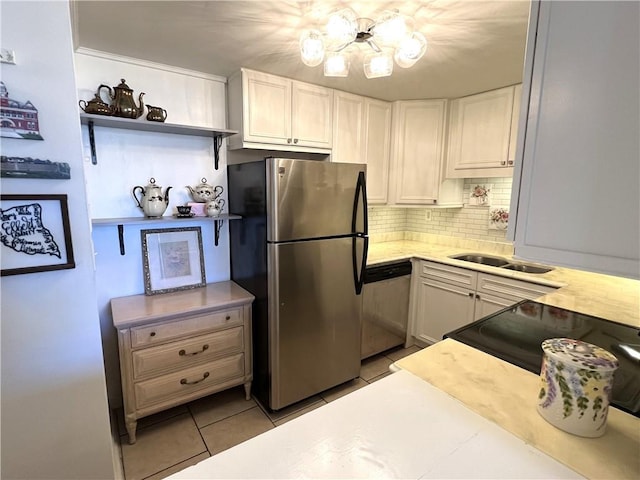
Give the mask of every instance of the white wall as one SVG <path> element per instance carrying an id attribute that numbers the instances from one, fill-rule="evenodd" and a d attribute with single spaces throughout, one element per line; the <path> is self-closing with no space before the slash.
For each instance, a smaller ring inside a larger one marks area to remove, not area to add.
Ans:
<path id="1" fill-rule="evenodd" d="M 82 126 L 84 165 L 91 218 L 145 217 L 133 200 L 132 190 L 135 185 L 146 186 L 152 176 L 165 189 L 170 186 L 170 202 L 165 217 L 176 213 L 175 206 L 191 201 L 187 185 L 196 186 L 204 177 L 210 185 L 220 185 L 225 189 L 223 197 L 226 201 L 226 145 L 221 146 L 219 169 L 214 170 L 213 140 L 209 138 L 95 127 L 95 136 L 98 165 L 91 164 L 88 127 Z M 76 54 L 76 78 L 79 98 L 90 100 L 100 84 L 116 86 L 123 77 L 138 102 L 139 92 L 145 92 L 144 101 L 168 110 L 167 123 L 173 123 L 221 129 L 226 128 L 226 79 L 146 61 L 81 49 Z M 153 222 L 143 225 L 126 225 L 124 233 L 126 255 L 120 255 L 117 226 L 93 226 L 93 238 L 96 257 L 97 299 L 102 334 L 109 401 L 112 408 L 122 404 L 116 331 L 113 327 L 109 303 L 111 298 L 144 293 L 140 230 L 150 228 L 168 228 L 200 226 L 202 230 L 206 278 L 208 283 L 230 279 L 228 231 L 226 223 L 222 228 L 219 245 L 214 247 L 214 226 L 212 221 L 184 220 L 179 223 Z M 147 122 L 142 116 L 138 122 Z M 103 98 L 107 100 L 105 88 Z"/>
<path id="2" fill-rule="evenodd" d="M 70 163 L 72 180 L 1 179 L 2 193 L 68 194 L 72 238 L 76 269 L 1 277 L 1 391 L 2 425 L 1 478 L 62 478 L 66 479 L 113 478 L 111 441 L 99 323 L 96 307 L 96 293 L 90 231 L 84 185 L 80 127 L 75 86 L 69 7 L 68 2 L 0 2 L 1 29 L 0 46 L 16 50 L 18 65 L 2 65 L 1 75 L 12 97 L 21 101 L 31 100 L 38 110 L 43 142 L 2 138 L 2 155 L 25 156 Z"/>

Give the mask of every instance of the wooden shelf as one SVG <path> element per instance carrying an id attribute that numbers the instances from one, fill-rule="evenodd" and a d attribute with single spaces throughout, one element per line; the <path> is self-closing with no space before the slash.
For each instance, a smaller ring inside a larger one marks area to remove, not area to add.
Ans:
<path id="1" fill-rule="evenodd" d="M 124 225 L 132 225 L 153 224 L 156 226 L 159 224 L 173 224 L 172 227 L 177 223 L 183 223 L 193 221 L 209 222 L 213 221 L 214 225 L 214 244 L 218 247 L 219 241 L 220 230 L 223 224 L 224 220 L 230 220 L 241 219 L 241 216 L 232 214 L 222 214 L 217 217 L 210 217 L 196 216 L 188 218 L 180 218 L 173 216 L 166 216 L 154 218 L 146 217 L 99 218 L 92 219 L 92 225 L 97 226 L 111 226 L 116 225 L 118 229 L 120 252 L 121 255 L 125 255 L 124 240 Z"/>
<path id="2" fill-rule="evenodd" d="M 174 134 L 214 138 L 215 165 L 215 169 L 218 169 L 219 155 L 219 150 L 222 140 L 227 137 L 238 133 L 237 131 L 225 129 L 217 129 L 149 121 L 142 119 L 132 119 L 100 115 L 81 113 L 80 116 L 81 124 L 87 125 L 89 129 L 89 135 L 93 165 L 97 164 L 97 158 L 95 145 L 94 126 L 113 128 L 170 134 Z"/>

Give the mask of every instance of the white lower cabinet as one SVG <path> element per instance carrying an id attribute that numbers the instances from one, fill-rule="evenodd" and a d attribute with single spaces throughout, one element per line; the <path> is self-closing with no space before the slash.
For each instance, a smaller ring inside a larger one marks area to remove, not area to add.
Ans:
<path id="1" fill-rule="evenodd" d="M 480 272 L 445 264 L 421 260 L 413 260 L 409 332 L 410 344 L 415 339 L 420 343 L 431 344 L 441 340 L 445 334 L 525 299 L 535 299 L 556 289 L 553 287 Z"/>

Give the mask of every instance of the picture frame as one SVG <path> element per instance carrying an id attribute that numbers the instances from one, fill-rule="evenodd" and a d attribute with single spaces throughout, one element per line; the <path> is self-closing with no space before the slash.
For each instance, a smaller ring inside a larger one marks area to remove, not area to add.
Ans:
<path id="1" fill-rule="evenodd" d="M 146 296 L 202 287 L 206 286 L 206 282 L 201 227 L 185 227 L 181 228 L 147 229 L 141 230 L 142 253 L 145 290 Z"/>
<path id="2" fill-rule="evenodd" d="M 67 194 L 2 194 L 0 198 L 0 275 L 4 276 L 33 273 L 75 268 L 67 199 Z"/>

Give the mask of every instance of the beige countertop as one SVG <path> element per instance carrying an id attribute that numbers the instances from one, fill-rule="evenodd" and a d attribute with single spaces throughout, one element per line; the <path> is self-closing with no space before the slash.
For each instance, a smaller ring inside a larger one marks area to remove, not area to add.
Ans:
<path id="1" fill-rule="evenodd" d="M 385 242 L 372 242 L 369 248 L 368 265 L 408 258 L 417 258 L 439 262 L 521 280 L 539 283 L 560 288 L 538 299 L 542 303 L 606 319 L 640 328 L 640 281 L 626 278 L 558 267 L 547 273 L 541 274 L 529 274 L 452 259 L 448 256 L 465 253 L 482 253 L 512 259 L 510 246 L 505 244 L 492 245 L 487 242 L 481 242 L 471 248 L 459 242 L 453 242 L 449 245 L 414 241 L 402 240 Z"/>
<path id="2" fill-rule="evenodd" d="M 410 372 L 457 399 L 473 411 L 490 420 L 524 441 L 588 478 L 625 479 L 640 479 L 640 420 L 613 407 L 609 408 L 609 415 L 605 434 L 598 438 L 583 438 L 565 432 L 555 427 L 542 418 L 536 410 L 540 385 L 539 376 L 503 361 L 497 358 L 451 339 L 447 339 L 396 362 L 397 367 Z"/>

